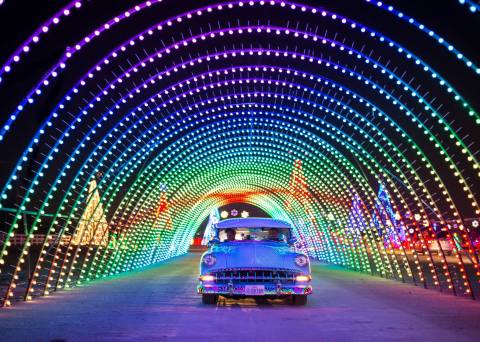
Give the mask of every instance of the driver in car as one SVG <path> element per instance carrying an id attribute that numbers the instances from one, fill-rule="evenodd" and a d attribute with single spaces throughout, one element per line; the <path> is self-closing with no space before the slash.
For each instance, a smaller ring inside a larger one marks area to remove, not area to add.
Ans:
<path id="1" fill-rule="evenodd" d="M 271 240 L 275 241 L 279 241 L 279 230 L 274 228 L 272 229 L 270 229 L 269 232 L 268 239 Z"/>

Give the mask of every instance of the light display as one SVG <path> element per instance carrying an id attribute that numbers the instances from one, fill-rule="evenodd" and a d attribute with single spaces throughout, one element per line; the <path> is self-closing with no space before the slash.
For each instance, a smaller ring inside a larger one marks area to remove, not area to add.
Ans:
<path id="1" fill-rule="evenodd" d="M 92 180 L 89 186 L 89 192 L 86 199 L 87 205 L 78 222 L 78 225 L 72 238 L 71 244 L 76 245 L 80 244 L 87 245 L 91 244 L 96 245 L 101 245 L 106 246 L 108 243 L 108 225 L 101 203 L 96 181 Z"/>
<path id="2" fill-rule="evenodd" d="M 463 52 L 462 43 L 451 42 L 410 14 L 386 3 L 364 0 L 331 2 L 321 8 L 312 1 L 187 1 L 176 9 L 166 0 L 117 2 L 107 9 L 100 1 L 73 1 L 53 12 L 3 63 L 0 72 L 0 95 L 3 103 L 0 132 L 0 145 L 15 161 L 0 185 L 1 241 L 0 260 L 0 301 L 4 306 L 148 265 L 186 253 L 199 224 L 210 217 L 203 244 L 211 233 L 211 225 L 220 218 L 249 216 L 248 212 L 218 212 L 217 208 L 233 203 L 248 203 L 292 224 L 301 249 L 314 258 L 360 271 L 476 299 L 480 294 L 478 227 L 480 178 L 478 158 L 480 118 L 471 89 L 478 89 L 480 70 L 473 57 Z M 43 56 L 46 47 L 65 52 L 50 58 L 41 71 L 29 69 L 29 64 Z M 103 22 L 84 20 L 101 12 Z M 383 30 L 382 24 L 397 25 L 399 30 Z M 379 23 L 356 14 L 369 12 Z M 474 2 L 458 1 L 476 12 Z M 452 244 L 452 255 L 447 255 L 444 241 Z M 422 44 L 432 51 L 431 56 L 417 46 Z M 26 78 L 25 85 L 15 86 L 18 78 Z M 46 235 L 40 244 L 34 244 L 40 234 Z M 76 32 L 64 38 L 61 30 Z M 403 29 L 414 34 L 405 40 Z M 9 11 L 8 1 L 0 9 Z"/>
<path id="3" fill-rule="evenodd" d="M 212 209 L 209 215 L 209 219 L 205 229 L 203 237 L 201 243 L 203 245 L 207 245 L 209 241 L 210 241 L 214 238 L 215 234 L 214 229 L 214 225 L 218 223 L 220 219 L 220 215 L 217 207 L 216 209 Z"/>
<path id="4" fill-rule="evenodd" d="M 405 232 L 405 228 L 401 221 L 401 217 L 393 212 L 390 195 L 383 185 L 384 184 L 380 184 L 378 192 L 378 196 L 374 207 L 375 213 L 372 214 L 373 222 L 378 232 L 379 236 L 383 236 L 383 227 L 386 227 L 386 233 L 384 237 L 384 243 L 388 245 L 392 244 L 396 247 L 400 246 L 406 239 Z"/>

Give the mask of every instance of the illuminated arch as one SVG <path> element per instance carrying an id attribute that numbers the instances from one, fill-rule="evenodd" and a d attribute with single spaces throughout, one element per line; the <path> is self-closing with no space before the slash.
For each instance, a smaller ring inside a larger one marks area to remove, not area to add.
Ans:
<path id="1" fill-rule="evenodd" d="M 480 125 L 480 116 L 455 80 L 451 80 L 429 60 L 407 46 L 335 8 L 319 8 L 309 4 L 272 0 L 216 2 L 208 5 L 193 4 L 164 18 L 161 14 L 170 1 L 133 1 L 133 8 L 124 8 L 97 27 L 86 27 L 80 40 L 71 41 L 57 60 L 53 60 L 39 77 L 31 80 L 32 88 L 21 92 L 19 99 L 10 101 L 0 131 L 0 144 L 14 144 L 23 123 L 43 111 L 41 102 L 48 101 L 48 110 L 5 179 L 0 196 L 0 209 L 6 216 L 0 260 L 1 272 L 8 280 L 8 287 L 0 294 L 6 307 L 21 298 L 26 299 L 154 263 L 187 252 L 190 239 L 212 208 L 238 201 L 254 204 L 273 216 L 289 221 L 311 257 L 361 271 L 443 290 L 459 295 L 474 296 L 474 285 L 480 281 L 479 254 L 472 246 L 475 228 L 470 218 L 479 217 L 479 139 L 462 133 L 466 126 L 473 133 Z M 68 26 L 73 16 L 94 15 L 95 2 L 72 1 L 51 16 L 7 58 L 0 70 L 0 88 L 9 86 L 38 51 L 37 44 L 55 37 L 58 27 Z M 358 0 L 358 6 L 417 31 L 434 51 L 454 63 L 478 84 L 479 63 L 417 19 L 386 3 Z M 441 247 L 438 257 L 433 255 L 430 241 L 437 241 L 436 226 L 453 246 L 454 262 Z M 54 101 L 47 95 L 62 76 L 67 84 Z M 393 221 L 410 230 L 401 245 Z M 34 258 L 34 270 L 25 277 L 26 257 Z M 364 227 L 361 232 L 348 226 L 355 208 L 355 223 Z M 23 229 L 28 232 L 20 245 L 11 243 Z M 47 235 L 41 246 L 32 246 L 37 233 Z M 379 188 L 387 194 L 392 203 L 379 201 Z M 294 18 L 299 23 L 293 27 L 287 18 Z"/>

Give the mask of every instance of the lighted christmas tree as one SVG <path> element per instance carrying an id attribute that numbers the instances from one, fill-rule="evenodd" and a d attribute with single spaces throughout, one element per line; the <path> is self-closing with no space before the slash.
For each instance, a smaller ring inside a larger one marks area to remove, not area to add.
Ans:
<path id="1" fill-rule="evenodd" d="M 349 214 L 347 227 L 346 229 L 346 233 L 352 235 L 354 242 L 361 238 L 361 233 L 369 226 L 365 219 L 362 208 L 365 207 L 360 197 L 356 193 L 352 202 L 352 206 Z"/>
<path id="2" fill-rule="evenodd" d="M 79 223 L 72 240 L 72 244 L 88 245 L 89 244 L 103 246 L 107 246 L 108 244 L 109 233 L 108 224 L 106 219 L 101 201 L 100 202 L 101 197 L 97 188 L 97 182 L 93 179 L 89 185 L 88 195 L 86 201 L 87 205 L 79 221 Z"/>
<path id="3" fill-rule="evenodd" d="M 203 245 L 207 245 L 207 244 L 214 236 L 214 225 L 219 222 L 220 216 L 220 215 L 217 207 L 210 212 L 209 219 L 204 234 L 201 244 Z"/>
<path id="4" fill-rule="evenodd" d="M 375 211 L 372 215 L 374 225 L 376 226 L 380 236 L 384 236 L 384 244 L 391 244 L 396 247 L 400 246 L 401 242 L 405 241 L 406 237 L 404 225 L 400 219 L 397 220 L 397 216 L 392 206 L 390 195 L 384 185 L 380 184 L 376 202 L 375 205 Z M 386 234 L 383 234 L 382 230 L 382 226 L 385 227 Z"/>

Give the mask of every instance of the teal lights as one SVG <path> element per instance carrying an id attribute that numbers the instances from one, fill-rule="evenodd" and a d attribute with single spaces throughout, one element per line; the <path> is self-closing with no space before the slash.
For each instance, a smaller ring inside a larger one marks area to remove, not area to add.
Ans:
<path id="1" fill-rule="evenodd" d="M 480 117 L 454 79 L 447 79 L 442 70 L 434 70 L 430 59 L 421 59 L 414 45 L 404 47 L 391 37 L 346 16 L 334 8 L 328 10 L 291 2 L 254 0 L 209 4 L 164 17 L 162 1 L 148 1 L 124 10 L 97 27 L 86 25 L 83 40 L 70 42 L 69 48 L 35 83 L 12 108 L 6 108 L 0 145 L 23 144 L 1 188 L 0 211 L 4 216 L 1 228 L 0 270 L 6 283 L 0 292 L 4 306 L 35 297 L 156 263 L 187 252 L 194 233 L 213 208 L 241 201 L 257 206 L 272 216 L 291 222 L 304 251 L 314 258 L 351 269 L 475 298 L 480 278 L 478 251 L 475 240 L 478 232 L 471 219 L 480 216 L 478 142 L 473 134 L 480 123 Z M 432 50 L 460 63 L 465 72 L 476 74 L 476 65 L 458 49 L 413 18 L 386 4 L 372 6 L 368 1 L 357 1 L 361 9 L 392 13 L 398 22 L 428 34 Z M 44 118 L 26 142 L 20 125 L 41 112 Z M 63 83 L 57 100 L 46 96 L 61 75 Z M 10 68 L 0 85 L 12 85 L 18 68 Z M 90 16 L 88 3 L 78 13 Z M 68 15 L 62 15 L 62 25 L 68 25 Z M 266 16 L 264 6 L 276 12 Z"/>

